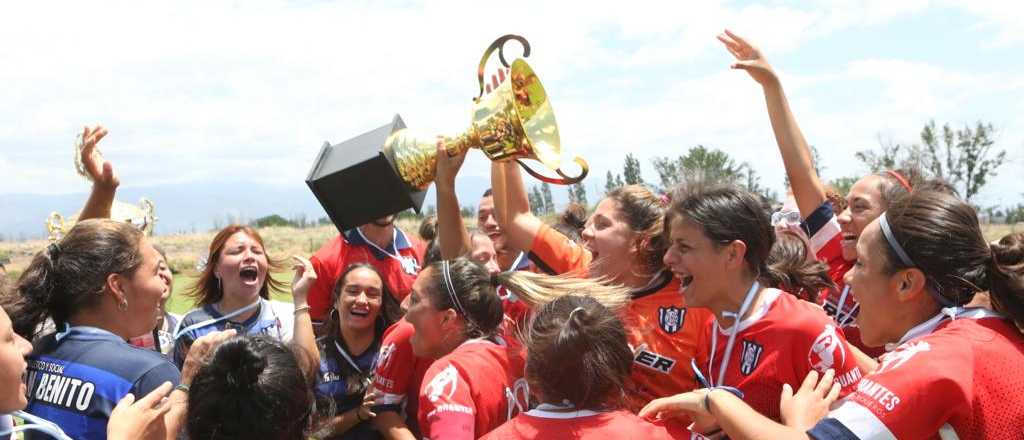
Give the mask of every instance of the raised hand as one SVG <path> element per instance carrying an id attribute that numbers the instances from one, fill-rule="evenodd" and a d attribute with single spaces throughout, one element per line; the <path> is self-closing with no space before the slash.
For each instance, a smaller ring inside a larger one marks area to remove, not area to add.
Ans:
<path id="1" fill-rule="evenodd" d="M 81 150 L 80 154 L 84 173 L 95 185 L 108 190 L 115 190 L 119 185 L 119 179 L 114 171 L 111 163 L 103 159 L 102 155 L 97 150 L 97 143 L 108 134 L 108 130 L 100 125 L 91 128 L 87 126 L 85 126 L 81 135 Z"/>
<path id="2" fill-rule="evenodd" d="M 780 413 L 783 423 L 790 427 L 805 431 L 810 429 L 828 414 L 830 406 L 839 397 L 840 385 L 834 381 L 835 377 L 834 370 L 828 369 L 818 381 L 818 373 L 813 370 L 809 372 L 798 391 L 794 394 L 792 389 L 788 384 L 784 384 L 780 404 Z"/>
<path id="3" fill-rule="evenodd" d="M 727 50 L 736 58 L 736 62 L 729 67 L 746 71 L 752 78 L 764 87 L 778 84 L 778 78 L 773 69 L 759 49 L 754 46 L 741 37 L 726 29 L 723 33 L 718 35 L 717 39 L 722 42 Z"/>
<path id="4" fill-rule="evenodd" d="M 120 400 L 111 413 L 107 426 L 107 438 L 111 440 L 162 439 L 166 438 L 166 427 L 164 421 L 164 415 L 170 410 L 171 406 L 163 402 L 164 397 L 172 390 L 171 382 L 166 382 L 136 402 L 134 395 L 130 393 Z"/>
<path id="5" fill-rule="evenodd" d="M 437 161 L 435 175 L 435 183 L 439 186 L 444 186 L 450 189 L 454 189 L 455 179 L 465 159 L 467 151 L 450 157 L 447 152 L 445 142 L 442 137 L 437 139 Z"/>
<path id="6" fill-rule="evenodd" d="M 309 259 L 299 256 L 292 256 L 294 274 L 291 285 L 292 287 L 293 301 L 297 304 L 305 304 L 306 302 L 309 290 L 317 279 L 317 275 Z"/>

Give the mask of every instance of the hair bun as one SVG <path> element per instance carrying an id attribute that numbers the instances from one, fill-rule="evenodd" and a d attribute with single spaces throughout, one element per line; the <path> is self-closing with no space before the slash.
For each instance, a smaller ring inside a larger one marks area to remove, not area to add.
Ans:
<path id="1" fill-rule="evenodd" d="M 990 248 L 992 253 L 993 263 L 999 266 L 1016 266 L 1024 264 L 1024 233 L 1008 234 L 997 242 L 991 243 Z"/>
<path id="2" fill-rule="evenodd" d="M 228 387 L 239 390 L 248 389 L 258 383 L 260 375 L 267 366 L 267 362 L 250 346 L 244 343 L 242 339 L 233 339 L 223 343 L 216 351 L 209 364 L 222 374 Z"/>

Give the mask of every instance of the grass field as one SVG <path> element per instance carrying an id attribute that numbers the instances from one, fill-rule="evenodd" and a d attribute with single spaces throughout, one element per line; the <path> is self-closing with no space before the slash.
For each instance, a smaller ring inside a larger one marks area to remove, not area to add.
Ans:
<path id="1" fill-rule="evenodd" d="M 175 274 L 172 296 L 168 304 L 168 309 L 175 313 L 183 313 L 192 308 L 192 300 L 183 293 L 193 285 L 197 276 L 196 263 L 200 257 L 205 256 L 215 232 L 206 233 L 164 235 L 152 237 L 153 242 L 162 247 L 167 254 L 170 265 Z M 338 232 L 332 225 L 313 228 L 302 229 L 286 227 L 263 228 L 259 230 L 264 240 L 269 256 L 280 259 L 286 259 L 293 255 L 309 256 Z M 0 242 L 0 255 L 9 255 L 11 260 L 6 266 L 9 278 L 16 279 L 28 264 L 34 254 L 49 242 L 43 240 L 20 242 Z M 1024 222 L 1013 225 L 983 225 L 984 234 L 988 240 L 994 240 L 1013 232 L 1024 232 Z M 418 223 L 413 220 L 399 220 L 398 224 L 400 228 L 410 234 L 415 234 L 418 229 Z M 286 284 L 290 283 L 292 274 L 290 269 L 272 275 L 276 278 Z M 274 299 L 290 301 L 290 294 L 275 294 Z M 475 224 L 475 220 L 467 219 L 467 224 Z"/>

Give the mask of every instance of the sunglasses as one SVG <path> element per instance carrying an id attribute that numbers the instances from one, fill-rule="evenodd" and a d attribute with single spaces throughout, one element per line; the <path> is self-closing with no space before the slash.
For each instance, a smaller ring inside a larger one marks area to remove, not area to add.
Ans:
<path id="1" fill-rule="evenodd" d="M 799 225 L 802 220 L 798 211 L 777 211 L 772 213 L 771 220 L 771 226 Z"/>

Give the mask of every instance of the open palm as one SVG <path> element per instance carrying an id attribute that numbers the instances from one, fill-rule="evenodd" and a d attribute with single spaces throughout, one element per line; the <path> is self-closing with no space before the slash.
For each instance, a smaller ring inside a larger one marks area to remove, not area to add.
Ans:
<path id="1" fill-rule="evenodd" d="M 717 36 L 718 40 L 722 42 L 727 50 L 735 57 L 737 61 L 731 65 L 732 68 L 744 70 L 756 81 L 763 86 L 769 85 L 778 81 L 777 77 L 771 66 L 766 59 L 757 48 L 741 37 L 726 29 L 724 33 Z"/>

